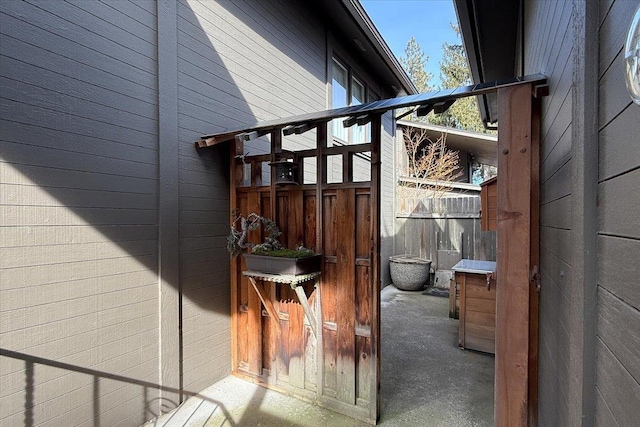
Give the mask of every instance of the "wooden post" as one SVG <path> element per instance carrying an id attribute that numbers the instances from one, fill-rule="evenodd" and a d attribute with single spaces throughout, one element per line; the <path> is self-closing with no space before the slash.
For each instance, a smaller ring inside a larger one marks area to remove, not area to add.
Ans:
<path id="1" fill-rule="evenodd" d="M 371 246 L 370 250 L 371 302 L 371 358 L 370 362 L 371 372 L 370 381 L 369 418 L 376 421 L 379 417 L 380 403 L 380 336 L 381 332 L 380 323 L 380 293 L 381 289 L 380 276 L 380 239 L 381 225 L 380 214 L 381 206 L 380 202 L 381 196 L 381 157 L 380 153 L 382 138 L 382 115 L 376 115 L 371 122 L 371 192 L 370 196 L 371 210 Z"/>
<path id="2" fill-rule="evenodd" d="M 282 150 L 282 133 L 281 129 L 277 129 L 271 132 L 270 145 L 270 157 L 272 163 L 276 161 L 278 156 Z M 270 187 L 270 199 L 271 219 L 278 224 L 277 205 L 277 194 L 275 180 L 275 167 L 271 166 Z"/>
<path id="3" fill-rule="evenodd" d="M 528 426 L 529 382 L 529 332 L 531 256 L 531 232 L 532 146 L 532 89 L 530 85 L 522 85 L 498 89 L 498 111 L 500 122 L 498 145 L 498 219 L 496 325 L 495 396 L 494 418 L 496 427 Z"/>
<path id="4" fill-rule="evenodd" d="M 249 372 L 256 375 L 262 375 L 262 316 L 262 305 L 261 296 L 256 288 L 256 292 L 248 292 L 248 299 L 247 337 L 248 345 L 248 356 Z M 262 203 L 260 191 L 251 191 L 248 194 L 247 206 L 248 204 L 248 212 L 262 213 Z M 262 241 L 260 229 L 249 232 L 249 241 Z M 242 280 L 247 280 L 244 276 L 240 276 Z"/>
<path id="5" fill-rule="evenodd" d="M 230 339 L 231 345 L 231 368 L 232 372 L 237 372 L 239 363 L 238 356 L 238 329 L 239 289 L 240 284 L 239 271 L 239 266 L 240 262 L 237 257 L 230 258 L 230 281 L 231 288 L 230 292 L 231 306 L 231 335 Z M 244 145 L 242 141 L 234 141 L 229 150 L 230 160 L 230 212 L 234 212 L 238 208 L 237 191 L 237 187 L 242 185 L 244 173 L 244 164 L 238 160 L 237 156 L 242 156 L 244 152 Z"/>
<path id="6" fill-rule="evenodd" d="M 326 158 L 324 154 L 324 150 L 327 146 L 327 122 L 320 122 L 316 128 L 316 182 L 315 201 L 316 215 L 315 219 L 316 231 L 316 253 L 323 253 L 323 187 L 327 177 L 326 166 Z M 325 278 L 321 276 L 316 288 L 316 306 L 318 323 L 316 351 L 317 359 L 317 396 L 320 397 L 324 395 L 324 362 L 323 339 L 322 294 L 322 283 Z M 324 258 L 323 254 L 321 269 L 323 274 L 325 273 Z"/>

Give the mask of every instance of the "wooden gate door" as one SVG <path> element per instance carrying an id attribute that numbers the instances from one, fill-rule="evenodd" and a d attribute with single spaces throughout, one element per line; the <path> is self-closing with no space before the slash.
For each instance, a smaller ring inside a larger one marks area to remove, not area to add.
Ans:
<path id="1" fill-rule="evenodd" d="M 246 157 L 241 164 L 232 153 L 235 166 L 232 172 L 232 208 L 236 208 L 244 215 L 253 212 L 274 219 L 282 232 L 281 242 L 290 247 L 302 244 L 323 254 L 322 273 L 318 282 L 304 284 L 304 291 L 317 322 L 316 334 L 306 318 L 298 296 L 289 286 L 265 281 L 258 285 L 263 295 L 257 294 L 242 273 L 245 268 L 241 257 L 232 261 L 232 370 L 235 375 L 316 403 L 333 410 L 373 424 L 378 419 L 380 309 L 379 210 L 379 148 L 381 132 L 381 121 L 378 115 L 371 122 L 371 143 L 355 145 L 327 147 L 326 122 L 317 126 L 317 149 L 296 153 L 299 169 L 303 167 L 305 157 L 315 157 L 317 182 L 312 184 L 281 187 L 261 185 L 263 156 Z M 370 169 L 364 171 L 369 180 L 355 182 L 354 177 L 354 159 L 357 155 L 360 165 L 365 160 L 370 163 Z M 327 167 L 341 171 L 342 182 L 327 183 Z M 245 163 L 251 164 L 251 186 L 242 186 Z M 271 161 L 279 149 L 279 135 L 273 134 Z M 261 240 L 260 230 L 255 230 L 248 240 L 256 242 Z M 340 168 L 327 158 L 341 156 Z M 266 310 L 262 299 L 268 299 L 273 309 Z"/>
<path id="2" fill-rule="evenodd" d="M 374 421 L 377 415 L 377 386 L 378 352 L 374 345 L 376 341 L 377 316 L 373 316 L 377 309 L 373 301 L 380 287 L 374 285 L 371 240 L 372 221 L 371 188 L 341 188 L 323 191 L 323 249 L 325 260 L 321 289 L 322 324 L 321 341 L 321 360 L 318 396 L 320 404 L 363 420 Z"/>

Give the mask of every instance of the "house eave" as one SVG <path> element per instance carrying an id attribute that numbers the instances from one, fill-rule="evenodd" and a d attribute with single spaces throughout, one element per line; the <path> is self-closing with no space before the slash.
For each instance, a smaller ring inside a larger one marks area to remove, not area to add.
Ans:
<path id="1" fill-rule="evenodd" d="M 516 58 L 520 9 L 520 2 L 511 0 L 454 0 L 454 5 L 474 84 L 505 79 L 519 74 L 516 68 Z M 488 94 L 477 97 L 482 119 L 485 125 L 497 122 L 497 100 L 494 94 Z"/>
<path id="2" fill-rule="evenodd" d="M 396 78 L 399 85 L 396 95 L 400 96 L 404 95 L 417 94 L 418 90 L 406 73 L 400 63 L 391 50 L 367 13 L 359 1 L 360 0 L 341 0 L 343 5 L 350 14 L 355 22 L 371 44 L 380 58 L 386 65 Z"/>
<path id="3" fill-rule="evenodd" d="M 446 134 L 446 144 L 449 148 L 470 153 L 473 155 L 475 160 L 479 163 L 493 166 L 497 166 L 497 136 L 473 132 L 429 124 L 402 120 L 398 120 L 396 125 L 406 127 L 412 127 L 426 130 L 429 136 L 432 140 L 436 140 L 441 134 Z"/>

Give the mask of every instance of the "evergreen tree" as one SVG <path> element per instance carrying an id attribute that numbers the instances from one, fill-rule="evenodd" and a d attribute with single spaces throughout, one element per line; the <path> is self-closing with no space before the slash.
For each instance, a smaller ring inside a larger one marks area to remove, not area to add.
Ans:
<path id="1" fill-rule="evenodd" d="M 452 44 L 444 43 L 443 48 L 443 55 L 440 63 L 441 79 L 442 88 L 453 88 L 472 84 L 470 71 L 463 45 L 461 44 L 459 27 L 452 25 L 453 30 L 455 31 L 460 42 L 459 44 Z M 458 100 L 443 114 L 436 116 L 432 114 L 427 118 L 430 123 L 466 130 L 478 132 L 486 132 L 480 117 L 476 97 L 467 97 Z"/>
<path id="2" fill-rule="evenodd" d="M 476 97 L 467 97 L 456 101 L 445 113 L 438 115 L 431 113 L 425 117 L 418 117 L 413 114 L 406 118 L 409 120 L 424 122 L 460 129 L 478 132 L 487 132 L 480 118 Z M 463 46 L 461 42 L 459 26 L 451 25 L 457 35 L 459 43 L 454 44 L 444 43 L 443 48 L 443 56 L 440 63 L 441 81 L 440 88 L 453 88 L 471 84 L 471 76 Z M 435 89 L 431 84 L 432 74 L 425 70 L 428 58 L 414 37 L 410 38 L 405 49 L 405 56 L 400 58 L 401 64 L 420 93 L 427 92 Z"/>
<path id="3" fill-rule="evenodd" d="M 400 61 L 402 66 L 420 93 L 427 92 L 433 89 L 430 82 L 433 77 L 433 75 L 425 70 L 429 57 L 425 55 L 422 49 L 414 37 L 411 37 L 405 49 L 405 56 L 400 58 Z"/>

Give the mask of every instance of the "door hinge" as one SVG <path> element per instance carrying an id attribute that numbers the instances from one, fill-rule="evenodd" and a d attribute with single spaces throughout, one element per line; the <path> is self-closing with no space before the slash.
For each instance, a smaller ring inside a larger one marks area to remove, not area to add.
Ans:
<path id="1" fill-rule="evenodd" d="M 536 292 L 540 293 L 541 287 L 541 282 L 537 264 L 536 266 L 535 264 L 531 272 L 530 279 L 531 282 L 535 283 L 536 287 Z"/>

